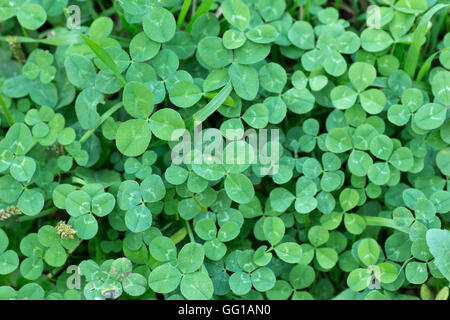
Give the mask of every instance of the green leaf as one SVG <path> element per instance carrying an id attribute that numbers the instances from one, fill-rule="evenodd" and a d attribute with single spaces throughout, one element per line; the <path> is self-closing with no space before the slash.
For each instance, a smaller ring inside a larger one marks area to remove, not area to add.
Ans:
<path id="1" fill-rule="evenodd" d="M 326 269 L 330 269 L 334 267 L 338 260 L 338 255 L 336 251 L 334 249 L 330 248 L 318 248 L 316 251 L 316 258 L 318 262 L 321 267 Z"/>
<path id="2" fill-rule="evenodd" d="M 436 74 L 433 78 L 431 82 L 432 89 L 433 93 L 439 101 L 445 105 L 449 105 L 450 103 L 450 95 L 447 88 L 450 76 L 450 72 L 446 71 L 441 71 Z"/>
<path id="3" fill-rule="evenodd" d="M 185 124 L 183 120 L 178 112 L 172 109 L 168 108 L 164 108 L 159 110 L 152 115 L 150 119 L 149 124 L 150 128 L 154 135 L 160 139 L 168 141 L 174 141 L 178 139 L 183 133 L 185 128 Z"/>
<path id="4" fill-rule="evenodd" d="M 180 251 L 178 257 L 178 266 L 180 270 L 184 273 L 191 273 L 199 269 L 203 264 L 204 256 L 204 252 L 203 248 L 200 244 L 194 243 L 187 243 Z"/>
<path id="5" fill-rule="evenodd" d="M 328 230 L 321 226 L 316 225 L 316 226 L 311 227 L 308 233 L 308 239 L 313 246 L 318 247 L 324 244 L 328 241 L 329 237 L 329 234 Z"/>
<path id="6" fill-rule="evenodd" d="M 34 216 L 40 213 L 44 206 L 44 201 L 45 203 L 44 197 L 41 192 L 37 191 L 33 189 L 28 189 L 23 192 L 19 199 L 18 204 L 20 211 L 29 216 Z"/>
<path id="7" fill-rule="evenodd" d="M 146 35 L 152 40 L 156 42 L 163 43 L 167 42 L 172 39 L 175 34 L 176 28 L 176 22 L 171 12 L 164 8 L 160 7 L 149 7 L 147 10 L 143 20 L 143 28 Z"/>
<path id="8" fill-rule="evenodd" d="M 144 153 L 148 146 L 150 142 L 152 134 L 151 133 L 149 123 L 142 119 L 132 119 L 122 123 L 117 130 L 115 140 L 116 138 L 116 145 L 119 151 L 123 154 L 130 157 L 135 157 L 140 155 Z"/>
<path id="9" fill-rule="evenodd" d="M 245 100 L 253 100 L 256 96 L 258 92 L 259 86 L 259 80 L 257 71 L 253 67 L 236 64 L 232 64 L 229 69 L 229 75 L 234 89 L 238 96 Z"/>
<path id="10" fill-rule="evenodd" d="M 315 40 L 314 33 L 313 29 L 309 23 L 305 21 L 296 21 L 291 27 L 288 32 L 288 37 L 292 44 L 297 47 L 301 49 L 313 49 Z"/>
<path id="11" fill-rule="evenodd" d="M 278 32 L 274 26 L 267 24 L 263 24 L 253 28 L 246 32 L 246 37 L 250 40 L 256 43 L 259 43 L 264 44 L 273 42 L 278 36 Z"/>
<path id="12" fill-rule="evenodd" d="M 16 252 L 12 250 L 8 250 L 0 254 L 0 274 L 2 275 L 6 275 L 11 273 L 15 270 L 16 270 L 19 265 L 19 260 L 18 256 Z"/>
<path id="13" fill-rule="evenodd" d="M 297 263 L 300 261 L 302 253 L 302 249 L 300 245 L 296 243 L 292 242 L 286 242 L 281 244 L 280 244 L 275 247 L 275 251 L 280 259 L 288 263 Z"/>
<path id="14" fill-rule="evenodd" d="M 231 25 L 237 28 L 243 32 L 248 26 L 250 22 L 250 13 L 248 8 L 246 4 L 239 0 L 227 0 L 222 3 L 222 11 L 225 18 Z"/>
<path id="15" fill-rule="evenodd" d="M 415 125 L 421 129 L 426 130 L 432 130 L 438 128 L 443 124 L 446 118 L 447 109 L 443 106 L 435 103 L 428 103 L 419 108 L 413 117 L 413 122 L 414 120 Z"/>
<path id="16" fill-rule="evenodd" d="M 426 34 L 428 30 L 428 24 L 431 19 L 435 13 L 444 8 L 450 6 L 447 4 L 437 4 L 424 14 L 421 19 L 414 33 L 412 38 L 411 45 L 408 50 L 405 62 L 405 70 L 409 75 L 410 77 L 414 77 L 415 72 L 417 67 L 421 46 L 423 45 Z"/>
<path id="17" fill-rule="evenodd" d="M 357 191 L 353 189 L 349 188 L 346 188 L 340 193 L 339 197 L 339 201 L 341 206 L 345 213 L 351 210 L 355 207 L 356 207 L 359 202 L 359 195 Z"/>
<path id="18" fill-rule="evenodd" d="M 357 98 L 357 94 L 353 89 L 348 86 L 337 86 L 332 89 L 332 90 L 330 94 L 333 105 L 338 109 L 344 110 L 347 109 L 351 108 L 355 103 Z"/>
<path id="19" fill-rule="evenodd" d="M 73 217 L 69 220 L 68 224 L 72 225 L 74 230 L 78 231 L 77 232 L 78 237 L 81 239 L 87 240 L 92 238 L 97 234 L 98 228 L 98 223 L 94 216 L 90 214 L 84 214 L 84 215 Z"/>
<path id="20" fill-rule="evenodd" d="M 405 268 L 405 273 L 407 280 L 411 283 L 416 284 L 420 284 L 424 283 L 427 279 L 428 277 L 427 266 L 425 263 L 414 261 L 412 261 L 407 264 Z"/>
<path id="21" fill-rule="evenodd" d="M 276 93 L 280 93 L 283 89 L 286 84 L 287 80 L 287 75 L 285 69 L 280 65 L 276 63 L 271 62 L 263 66 L 259 71 L 259 80 L 261 87 L 270 92 Z"/>
<path id="22" fill-rule="evenodd" d="M 361 34 L 361 45 L 363 49 L 369 52 L 379 52 L 386 49 L 392 45 L 393 41 L 391 37 L 390 37 L 388 33 L 380 29 L 375 29 L 365 29 Z"/>
<path id="23" fill-rule="evenodd" d="M 213 283 L 210 278 L 206 273 L 200 272 L 191 273 L 186 275 L 182 278 L 180 288 L 181 292 L 186 299 L 193 300 L 206 300 L 211 299 L 214 290 Z"/>
<path id="24" fill-rule="evenodd" d="M 66 197 L 65 204 L 65 208 L 68 213 L 72 216 L 76 217 L 81 216 L 90 212 L 91 208 L 91 198 L 88 193 L 82 190 L 77 190 L 72 192 Z"/>
<path id="25" fill-rule="evenodd" d="M 17 18 L 20 24 L 25 28 L 31 30 L 36 30 L 44 24 L 47 19 L 47 15 L 45 10 L 40 5 L 32 3 L 25 3 L 18 8 L 17 13 Z"/>
<path id="26" fill-rule="evenodd" d="M 167 237 L 162 236 L 158 236 L 153 239 L 150 243 L 149 248 L 151 256 L 159 261 L 163 262 L 167 262 L 176 259 L 176 249 L 175 245 L 171 239 Z"/>
<path id="27" fill-rule="evenodd" d="M 251 274 L 251 279 L 253 286 L 257 291 L 261 292 L 265 292 L 273 288 L 275 284 L 276 280 L 275 274 L 273 272 L 270 268 L 266 267 L 263 267 L 258 269 Z"/>
<path id="28" fill-rule="evenodd" d="M 268 217 L 264 219 L 263 228 L 264 235 L 267 241 L 273 246 L 280 242 L 282 239 L 285 233 L 285 226 L 283 222 L 280 218 L 276 217 Z"/>
<path id="29" fill-rule="evenodd" d="M 191 82 L 187 80 L 182 80 L 177 82 L 170 88 L 169 93 L 170 101 L 175 105 L 182 108 L 187 108 L 192 106 L 198 102 L 202 98 L 202 93 L 200 89 L 196 85 Z"/>
<path id="30" fill-rule="evenodd" d="M 54 267 L 61 267 L 66 261 L 67 255 L 65 249 L 60 245 L 56 245 L 46 250 L 44 257 L 45 262 Z"/>
<path id="31" fill-rule="evenodd" d="M 352 147 L 352 140 L 347 129 L 345 128 L 334 128 L 327 134 L 326 141 L 326 146 L 328 150 L 334 153 L 342 153 L 351 149 Z"/>
<path id="32" fill-rule="evenodd" d="M 127 85 L 125 80 L 119 71 L 119 70 L 116 64 L 107 51 L 106 51 L 99 45 L 94 41 L 82 35 L 81 35 L 83 39 L 87 44 L 89 47 L 95 54 L 106 66 L 119 80 L 122 84 L 123 86 Z"/>
<path id="33" fill-rule="evenodd" d="M 149 286 L 153 291 L 164 294 L 174 291 L 178 286 L 181 280 L 181 274 L 178 269 L 174 267 L 170 264 L 165 264 L 159 266 L 152 270 L 148 279 Z"/>
<path id="34" fill-rule="evenodd" d="M 221 39 L 217 37 L 212 37 L 204 37 L 198 44 L 197 55 L 206 66 L 211 69 L 217 69 L 222 68 L 230 64 L 232 60 L 233 56 L 232 51 L 225 48 Z"/>
<path id="35" fill-rule="evenodd" d="M 375 265 L 378 260 L 380 253 L 380 249 L 378 244 L 375 240 L 371 239 L 363 239 L 359 244 L 357 250 L 359 259 L 367 266 Z"/>
<path id="36" fill-rule="evenodd" d="M 154 106 L 154 99 L 152 91 L 148 87 L 138 82 L 132 81 L 126 84 L 123 94 L 123 103 L 125 108 L 130 115 L 135 118 L 145 119 L 152 113 Z"/>
<path id="37" fill-rule="evenodd" d="M 370 275 L 372 274 L 365 269 L 359 268 L 354 270 L 349 274 L 349 275 L 347 279 L 347 284 L 352 290 L 357 292 L 365 289 L 369 286 L 370 280 Z"/>
<path id="38" fill-rule="evenodd" d="M 125 278 L 122 283 L 123 288 L 126 293 L 132 296 L 139 296 L 145 293 L 147 285 L 147 281 L 145 277 L 140 274 L 136 273 L 132 273 L 125 277 Z"/>
<path id="39" fill-rule="evenodd" d="M 149 209 L 143 204 L 138 206 L 137 206 L 128 210 L 125 216 L 125 224 L 129 230 L 136 233 L 145 231 L 145 230 L 149 229 L 152 223 L 152 215 Z"/>
<path id="40" fill-rule="evenodd" d="M 234 294 L 240 295 L 244 295 L 248 293 L 251 290 L 252 286 L 252 281 L 250 275 L 246 273 L 242 272 L 238 272 L 234 273 L 230 276 L 229 281 L 229 285 Z"/>
<path id="41" fill-rule="evenodd" d="M 450 242 L 449 240 L 450 236 L 450 232 L 447 230 L 443 230 L 432 228 L 427 231 L 426 236 L 426 242 L 432 255 L 435 257 L 434 263 L 439 270 L 445 277 L 448 281 L 450 278 L 450 263 L 448 254 L 449 250 L 448 246 Z"/>
<path id="42" fill-rule="evenodd" d="M 238 203 L 242 204 L 249 203 L 255 194 L 253 186 L 251 182 L 247 177 L 240 173 L 231 173 L 226 177 L 224 185 L 225 186 L 225 190 L 230 199 Z"/>

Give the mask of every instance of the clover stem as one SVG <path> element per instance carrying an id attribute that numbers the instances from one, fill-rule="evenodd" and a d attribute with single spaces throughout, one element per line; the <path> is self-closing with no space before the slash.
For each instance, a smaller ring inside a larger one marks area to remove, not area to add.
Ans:
<path id="1" fill-rule="evenodd" d="M 207 211 L 207 208 L 203 207 L 198 201 L 195 197 L 193 199 L 199 207 L 200 207 L 201 211 Z"/>
<path id="2" fill-rule="evenodd" d="M 390 52 L 390 55 L 393 55 L 394 52 L 396 47 L 396 43 L 395 41 Z"/>
<path id="3" fill-rule="evenodd" d="M 305 226 L 305 232 L 307 236 L 308 233 L 308 220 L 307 215 L 303 215 L 303 218 Z"/>
<path id="4" fill-rule="evenodd" d="M 9 126 L 11 127 L 14 123 L 14 121 L 10 112 L 10 111 L 6 105 L 3 98 L 1 94 L 0 95 L 0 106 L 7 120 Z"/>
<path id="5" fill-rule="evenodd" d="M 96 131 L 98 127 L 100 127 L 103 123 L 107 119 L 114 113 L 122 107 L 122 102 L 119 102 L 106 111 L 101 117 L 99 121 L 96 126 L 92 129 L 86 132 L 79 141 L 81 145 L 82 144 Z"/>
<path id="6" fill-rule="evenodd" d="M 190 241 L 195 243 L 196 242 L 190 225 L 189 221 L 184 220 L 185 224 L 189 237 Z"/>
<path id="7" fill-rule="evenodd" d="M 174 242 L 175 245 L 182 241 L 186 236 L 188 233 L 187 229 L 184 227 L 180 229 L 171 236 L 170 235 L 170 239 Z"/>
<path id="8" fill-rule="evenodd" d="M 401 227 L 396 225 L 392 219 L 385 218 L 381 217 L 365 216 L 365 220 L 367 225 L 370 226 L 379 226 L 391 228 L 405 233 L 409 233 L 409 232 L 408 228 Z"/>
<path id="9" fill-rule="evenodd" d="M 18 218 L 18 221 L 21 222 L 29 221 L 34 220 L 38 218 L 46 216 L 55 212 L 59 209 L 55 207 L 54 207 L 41 211 L 38 215 L 32 216 L 23 216 Z"/>
<path id="10" fill-rule="evenodd" d="M 265 253 L 269 253 L 275 249 L 272 245 L 268 250 L 265 251 Z"/>

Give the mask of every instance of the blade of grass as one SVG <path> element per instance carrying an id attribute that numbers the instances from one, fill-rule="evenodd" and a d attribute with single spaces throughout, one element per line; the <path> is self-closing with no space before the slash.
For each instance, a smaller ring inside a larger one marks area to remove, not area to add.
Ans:
<path id="1" fill-rule="evenodd" d="M 120 81 L 124 87 L 126 84 L 126 82 L 124 78 L 118 70 L 116 65 L 108 53 L 95 42 L 83 35 L 81 35 L 84 40 L 91 49 L 95 54 L 114 74 Z"/>
<path id="2" fill-rule="evenodd" d="M 416 81 L 420 82 L 425 74 L 428 72 L 431 66 L 432 62 L 438 54 L 442 53 L 444 51 L 450 50 L 450 48 L 446 48 L 437 52 L 436 52 L 432 55 L 424 62 L 417 75 L 416 80 Z"/>
<path id="3" fill-rule="evenodd" d="M 191 2 L 191 0 L 184 0 L 182 7 L 177 20 L 177 28 L 179 28 L 182 26 L 188 11 L 189 11 L 190 6 Z"/>
<path id="4" fill-rule="evenodd" d="M 390 228 L 400 231 L 404 233 L 409 233 L 409 229 L 405 227 L 401 227 L 395 224 L 395 222 L 391 219 L 382 217 L 372 216 L 365 216 L 364 218 L 368 226 L 378 226 Z"/>
<path id="5" fill-rule="evenodd" d="M 113 3 L 113 7 L 120 18 L 121 21 L 123 25 L 123 27 L 127 32 L 130 37 L 131 38 L 135 36 L 139 31 L 138 27 L 134 25 L 129 24 L 125 18 L 123 12 L 122 13 L 116 3 L 118 1 L 114 1 Z"/>
<path id="6" fill-rule="evenodd" d="M 230 107 L 234 107 L 235 106 L 234 101 L 231 96 L 228 96 L 222 104 Z M 203 95 L 209 100 L 211 100 L 221 92 L 215 92 L 214 93 L 210 93 Z"/>
<path id="7" fill-rule="evenodd" d="M 10 111 L 6 105 L 6 104 L 1 94 L 0 95 L 0 105 L 1 109 L 5 116 L 9 126 L 11 127 L 14 123 L 14 121 L 10 112 Z"/>
<path id="8" fill-rule="evenodd" d="M 431 40 L 431 44 L 429 49 L 429 53 L 431 53 L 435 51 L 438 40 L 439 35 L 442 30 L 444 27 L 444 23 L 445 21 L 448 17 L 448 9 L 450 8 L 447 8 L 441 12 L 438 13 L 436 19 L 437 20 L 435 24 L 433 24 Z"/>
<path id="9" fill-rule="evenodd" d="M 180 242 L 185 238 L 188 233 L 186 228 L 184 227 L 183 227 L 172 235 L 171 234 L 170 239 L 175 243 L 173 244 L 178 244 Z"/>
<path id="10" fill-rule="evenodd" d="M 103 123 L 105 121 L 114 113 L 122 107 L 122 102 L 120 102 L 114 105 L 104 113 L 103 113 L 98 122 L 94 128 L 88 131 L 84 134 L 80 140 L 80 144 L 82 144 L 96 131 L 98 127 L 100 127 Z"/>
<path id="11" fill-rule="evenodd" d="M 62 46 L 76 44 L 82 44 L 82 39 L 78 33 L 69 33 L 68 35 L 60 36 L 52 38 L 36 39 L 28 37 L 20 36 L 13 36 L 17 42 L 22 43 L 39 43 L 49 45 L 58 46 Z M 10 36 L 0 36 L 0 41 L 8 42 L 7 39 Z"/>
<path id="12" fill-rule="evenodd" d="M 192 28 L 193 23 L 198 19 L 198 17 L 205 13 L 209 11 L 214 1 L 215 0 L 205 0 L 205 1 L 201 3 L 201 4 L 190 21 L 189 22 L 185 30 L 186 32 L 190 32 Z"/>
<path id="13" fill-rule="evenodd" d="M 419 58 L 421 48 L 424 42 L 425 37 L 428 29 L 428 23 L 431 19 L 435 13 L 444 8 L 450 6 L 449 4 L 437 4 L 424 14 L 419 23 L 413 35 L 412 42 L 407 54 L 404 69 L 413 79 L 416 70 Z"/>
<path id="14" fill-rule="evenodd" d="M 210 102 L 204 107 L 198 111 L 193 115 L 193 118 L 194 122 L 202 122 L 204 121 L 212 114 L 223 104 L 230 94 L 232 89 L 231 82 L 228 82 Z"/>
<path id="15" fill-rule="evenodd" d="M 296 9 L 297 9 L 299 0 L 294 0 L 292 6 L 291 6 L 289 10 L 288 8 L 289 13 L 292 15 L 294 14 Z"/>
<path id="16" fill-rule="evenodd" d="M 306 2 L 304 8 L 302 19 L 302 20 L 307 21 L 309 21 L 309 14 L 310 0 L 306 0 Z"/>

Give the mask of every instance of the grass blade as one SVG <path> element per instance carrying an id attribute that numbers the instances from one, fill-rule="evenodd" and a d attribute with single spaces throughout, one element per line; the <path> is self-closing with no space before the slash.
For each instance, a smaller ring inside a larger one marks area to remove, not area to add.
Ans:
<path id="1" fill-rule="evenodd" d="M 209 11 L 211 7 L 214 2 L 214 0 L 205 0 L 205 1 L 201 3 L 201 4 L 190 21 L 189 22 L 185 30 L 186 32 L 190 32 L 192 28 L 193 23 L 197 20 L 198 17 L 205 13 Z"/>
<path id="2" fill-rule="evenodd" d="M 193 119 L 195 123 L 204 121 L 212 114 L 223 104 L 230 94 L 232 89 L 231 82 L 228 82 L 212 100 L 204 107 L 198 111 L 193 115 Z"/>
<path id="3" fill-rule="evenodd" d="M 95 54 L 114 74 L 120 81 L 124 87 L 126 84 L 126 82 L 124 78 L 118 70 L 116 65 L 112 59 L 107 52 L 96 43 L 90 39 L 83 35 L 82 36 L 82 37 L 87 44 Z"/>
<path id="4" fill-rule="evenodd" d="M 6 105 L 5 101 L 4 101 L 2 96 L 0 93 L 0 105 L 1 109 L 4 114 L 9 126 L 11 127 L 14 123 L 14 121 L 10 112 L 10 111 Z"/>
<path id="5" fill-rule="evenodd" d="M 185 19 L 187 13 L 189 9 L 191 2 L 191 0 L 184 0 L 181 10 L 178 17 L 177 24 L 177 28 L 180 28 L 182 25 Z"/>
<path id="6" fill-rule="evenodd" d="M 35 39 L 33 38 L 22 36 L 0 36 L 0 41 L 8 42 L 8 38 L 13 38 L 15 42 L 24 43 L 38 43 L 55 46 L 61 46 L 77 44 L 81 44 L 82 40 L 79 33 L 69 33 L 62 36 L 56 36 L 52 38 Z"/>
<path id="7" fill-rule="evenodd" d="M 114 113 L 122 107 L 123 103 L 121 102 L 118 103 L 114 105 L 103 114 L 102 115 L 99 120 L 95 127 L 84 134 L 80 140 L 80 144 L 83 144 L 97 129 L 99 127 Z"/>
<path id="8" fill-rule="evenodd" d="M 437 52 L 436 52 L 432 55 L 424 62 L 417 75 L 416 81 L 419 82 L 421 81 L 423 77 L 429 70 L 431 66 L 432 62 L 438 54 L 442 53 L 444 51 L 450 50 L 450 48 L 446 48 Z"/>
<path id="9" fill-rule="evenodd" d="M 438 4 L 425 13 L 421 19 L 418 26 L 413 35 L 412 42 L 407 54 L 404 70 L 413 78 L 416 70 L 419 58 L 421 46 L 424 44 L 424 40 L 427 32 L 428 21 L 429 22 L 434 14 L 441 9 L 450 6 L 447 4 Z"/>

